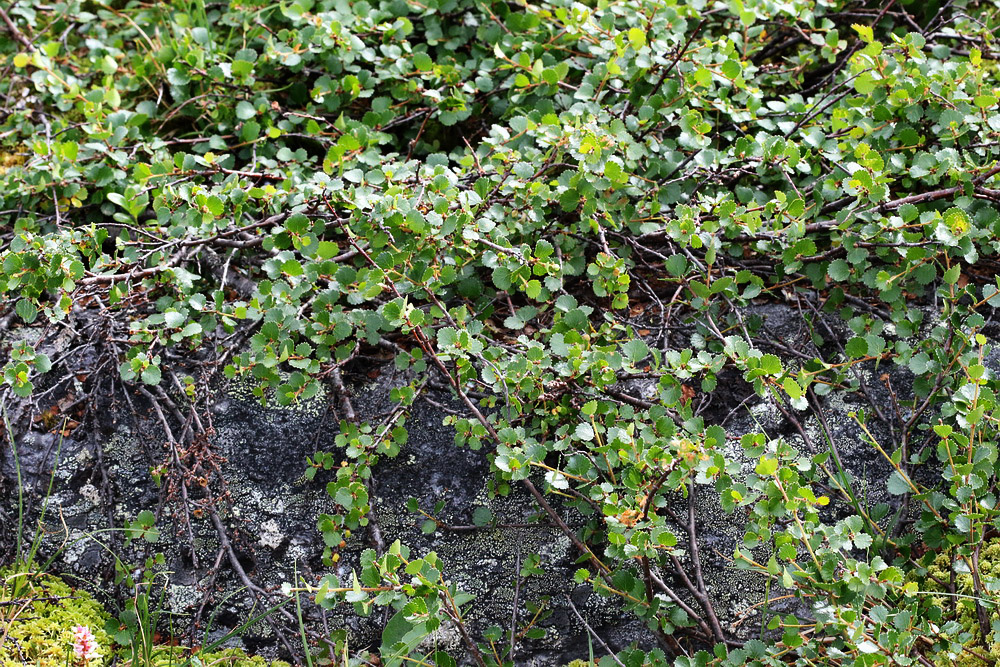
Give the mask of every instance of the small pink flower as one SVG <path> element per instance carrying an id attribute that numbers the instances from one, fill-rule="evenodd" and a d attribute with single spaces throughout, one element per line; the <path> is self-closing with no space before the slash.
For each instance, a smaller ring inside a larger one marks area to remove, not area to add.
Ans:
<path id="1" fill-rule="evenodd" d="M 73 635 L 74 641 L 73 645 L 74 655 L 86 665 L 90 660 L 100 659 L 99 647 L 93 634 L 87 626 L 78 625 L 73 628 Z"/>

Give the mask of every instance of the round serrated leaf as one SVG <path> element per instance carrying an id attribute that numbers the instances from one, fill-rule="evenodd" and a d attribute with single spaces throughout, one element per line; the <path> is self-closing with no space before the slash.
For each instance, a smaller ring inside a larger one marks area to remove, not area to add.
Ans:
<path id="1" fill-rule="evenodd" d="M 832 261 L 828 267 L 827 274 L 832 280 L 840 282 L 847 280 L 850 274 L 850 266 L 845 259 L 839 259 Z"/>
<path id="2" fill-rule="evenodd" d="M 236 115 L 241 120 L 248 120 L 252 118 L 256 115 L 256 111 L 254 107 L 250 102 L 244 101 L 240 101 L 236 106 Z"/>
<path id="3" fill-rule="evenodd" d="M 141 378 L 144 383 L 148 385 L 158 385 L 161 379 L 161 372 L 158 366 L 153 366 L 151 365 L 142 371 Z"/>
<path id="4" fill-rule="evenodd" d="M 22 298 L 18 302 L 15 309 L 19 317 L 26 323 L 32 323 L 37 317 L 38 312 L 37 308 L 30 300 Z"/>
<path id="5" fill-rule="evenodd" d="M 868 353 L 868 341 L 863 337 L 858 336 L 850 339 L 845 347 L 845 352 L 849 358 L 860 358 L 866 356 Z"/>

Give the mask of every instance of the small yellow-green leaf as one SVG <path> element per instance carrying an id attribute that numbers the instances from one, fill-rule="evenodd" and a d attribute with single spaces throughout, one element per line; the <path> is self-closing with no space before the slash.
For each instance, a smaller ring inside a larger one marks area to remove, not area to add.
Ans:
<path id="1" fill-rule="evenodd" d="M 635 27 L 629 29 L 628 36 L 631 45 L 637 50 L 643 47 L 646 43 L 646 33 L 639 28 Z"/>

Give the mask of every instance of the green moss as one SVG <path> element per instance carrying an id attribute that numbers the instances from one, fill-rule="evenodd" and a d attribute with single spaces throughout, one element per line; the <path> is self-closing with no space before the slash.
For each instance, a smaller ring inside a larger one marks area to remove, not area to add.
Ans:
<path id="1" fill-rule="evenodd" d="M 219 651 L 208 653 L 198 653 L 189 663 L 194 667 L 290 667 L 289 663 L 278 660 L 270 662 L 259 656 L 249 656 L 243 651 L 239 649 L 224 649 Z M 149 663 L 145 663 L 140 667 L 181 667 L 190 656 L 188 650 L 182 647 L 161 647 L 156 649 Z M 123 664 L 129 667 L 130 662 L 126 660 Z"/>
<path id="2" fill-rule="evenodd" d="M 963 650 L 958 654 L 942 650 L 932 658 L 933 662 L 941 667 L 993 667 L 1000 658 L 1000 633 L 993 631 L 986 637 L 985 648 L 975 606 L 976 593 L 972 575 L 964 568 L 964 561 L 959 565 L 952 549 L 937 555 L 931 564 L 927 566 L 927 577 L 921 580 L 922 591 L 947 593 L 947 583 L 953 581 L 957 597 L 941 595 L 932 598 L 933 604 L 943 609 L 955 609 L 954 619 L 962 627 L 959 633 L 943 636 L 977 652 Z M 981 583 L 988 591 L 1000 577 L 1000 539 L 993 539 L 980 551 L 979 564 Z M 991 626 L 995 628 L 1000 621 L 1000 610 L 987 603 L 986 607 Z M 979 656 L 987 652 L 990 660 L 985 660 Z"/>
<path id="3" fill-rule="evenodd" d="M 63 581 L 50 575 L 25 573 L 7 569 L 0 572 L 0 666 L 7 667 L 30 665 L 38 667 L 63 667 L 71 662 L 74 625 L 89 626 L 101 648 L 102 660 L 90 662 L 92 666 L 108 664 L 110 639 L 103 629 L 109 616 L 100 604 L 87 592 L 72 588 Z"/>
<path id="4" fill-rule="evenodd" d="M 77 625 L 89 626 L 101 650 L 102 659 L 89 662 L 89 667 L 98 667 L 109 664 L 114 651 L 111 640 L 104 628 L 111 617 L 97 600 L 85 591 L 73 588 L 57 577 L 45 574 L 28 574 L 8 569 L 0 572 L 0 667 L 64 667 L 75 664 L 72 653 L 73 627 Z M 241 649 L 224 649 L 214 652 L 197 654 L 189 663 L 197 667 L 291 667 L 282 661 L 269 662 L 260 656 L 249 656 Z M 182 667 L 191 655 L 184 647 L 164 646 L 155 648 L 151 662 L 140 667 Z M 119 664 L 130 666 L 126 650 L 119 648 Z"/>

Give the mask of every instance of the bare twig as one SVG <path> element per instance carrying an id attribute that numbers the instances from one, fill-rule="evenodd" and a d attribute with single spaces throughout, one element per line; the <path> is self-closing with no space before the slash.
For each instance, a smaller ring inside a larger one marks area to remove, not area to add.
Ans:
<path id="1" fill-rule="evenodd" d="M 29 51 L 34 51 L 35 48 L 31 40 L 22 33 L 13 22 L 5 10 L 0 6 L 0 18 L 6 26 L 9 33 Z"/>
<path id="2" fill-rule="evenodd" d="M 583 625 L 587 631 L 600 646 L 611 656 L 615 663 L 621 667 L 625 667 L 624 663 L 619 659 L 615 653 L 601 637 L 596 632 L 583 617 L 573 602 L 569 595 L 565 596 L 566 601 L 577 618 Z"/>

